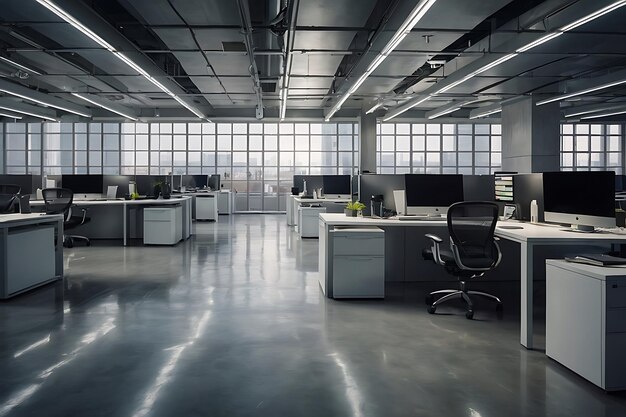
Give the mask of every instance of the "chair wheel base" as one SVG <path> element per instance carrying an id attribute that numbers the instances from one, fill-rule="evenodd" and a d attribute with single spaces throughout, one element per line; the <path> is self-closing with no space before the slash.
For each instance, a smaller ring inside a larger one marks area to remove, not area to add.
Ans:
<path id="1" fill-rule="evenodd" d="M 499 313 L 503 312 L 503 307 L 502 303 L 497 303 L 496 308 L 496 312 L 500 312 Z"/>
<path id="2" fill-rule="evenodd" d="M 466 318 L 470 320 L 473 319 L 474 314 L 473 310 L 468 310 L 465 315 L 466 315 Z"/>
<path id="3" fill-rule="evenodd" d="M 427 312 L 430 314 L 434 314 L 436 310 L 436 307 L 435 307 L 431 305 L 427 307 Z"/>
<path id="4" fill-rule="evenodd" d="M 434 301 L 434 297 L 430 294 L 425 297 L 425 304 L 428 305 L 432 305 Z"/>

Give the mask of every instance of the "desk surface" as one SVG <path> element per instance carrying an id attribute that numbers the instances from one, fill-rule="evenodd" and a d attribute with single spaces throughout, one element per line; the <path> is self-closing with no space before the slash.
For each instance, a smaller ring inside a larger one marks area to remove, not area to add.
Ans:
<path id="1" fill-rule="evenodd" d="M 496 236 L 519 242 L 537 241 L 548 242 L 595 241 L 626 241 L 626 234 L 619 234 L 607 232 L 584 233 L 565 230 L 563 226 L 548 224 L 535 224 L 520 222 L 510 222 L 498 222 L 495 232 Z M 413 227 L 448 226 L 445 218 L 434 220 L 399 220 L 395 218 L 386 219 L 363 217 L 349 217 L 339 213 L 322 213 L 319 218 L 330 226 L 396 226 Z M 504 229 L 498 226 L 518 226 L 522 229 Z"/>
<path id="2" fill-rule="evenodd" d="M 0 214 L 0 223 L 8 223 L 24 221 L 34 221 L 38 222 L 47 221 L 58 221 L 59 219 L 63 219 L 63 215 L 49 215 L 37 213 L 29 214 L 22 214 L 17 213 L 13 214 Z"/>
<path id="3" fill-rule="evenodd" d="M 295 196 L 294 200 L 299 203 L 321 203 L 325 202 L 330 203 L 347 203 L 352 201 L 351 198 L 316 198 L 318 199 L 312 198 L 303 198 Z"/>
<path id="4" fill-rule="evenodd" d="M 73 204 L 77 206 L 96 206 L 103 205 L 101 206 L 116 205 L 122 206 L 131 205 L 162 205 L 179 204 L 181 200 L 191 199 L 193 197 L 187 196 L 174 196 L 169 199 L 152 199 L 130 200 L 74 200 Z M 30 204 L 35 207 L 44 205 L 44 200 L 30 201 Z"/>
<path id="5" fill-rule="evenodd" d="M 545 264 L 573 272 L 585 275 L 604 281 L 608 278 L 615 277 L 621 277 L 626 276 L 626 266 L 610 267 L 594 266 L 585 264 L 568 262 L 564 260 L 547 259 Z"/>

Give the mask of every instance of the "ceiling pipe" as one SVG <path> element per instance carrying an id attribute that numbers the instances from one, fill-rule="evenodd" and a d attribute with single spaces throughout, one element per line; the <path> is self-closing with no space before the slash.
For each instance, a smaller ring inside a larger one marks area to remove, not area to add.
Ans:
<path id="1" fill-rule="evenodd" d="M 257 98 L 256 117 L 258 120 L 263 119 L 263 110 L 264 110 L 262 98 L 262 91 L 257 64 L 255 58 L 254 53 L 252 33 L 253 29 L 249 7 L 248 0 L 238 0 L 239 11 L 243 28 L 243 32 L 246 50 L 250 61 L 250 65 L 249 70 L 253 80 L 255 93 Z"/>

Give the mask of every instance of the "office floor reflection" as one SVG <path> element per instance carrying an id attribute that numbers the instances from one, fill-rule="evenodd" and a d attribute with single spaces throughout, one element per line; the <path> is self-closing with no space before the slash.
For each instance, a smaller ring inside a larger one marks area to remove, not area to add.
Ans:
<path id="1" fill-rule="evenodd" d="M 95 242 L 91 248 L 79 247 L 65 251 L 66 281 L 0 303 L 0 417 L 9 416 L 306 416 L 541 416 L 626 416 L 626 394 L 608 395 L 545 357 L 542 351 L 526 351 L 518 344 L 518 318 L 506 314 L 500 321 L 494 312 L 477 310 L 477 320 L 469 321 L 453 305 L 435 317 L 426 313 L 422 297 L 433 285 L 390 286 L 387 300 L 335 301 L 322 298 L 317 281 L 317 240 L 300 240 L 281 215 L 239 215 L 221 218 L 219 223 L 197 223 L 194 238 L 175 247 L 120 247 L 117 243 Z"/>

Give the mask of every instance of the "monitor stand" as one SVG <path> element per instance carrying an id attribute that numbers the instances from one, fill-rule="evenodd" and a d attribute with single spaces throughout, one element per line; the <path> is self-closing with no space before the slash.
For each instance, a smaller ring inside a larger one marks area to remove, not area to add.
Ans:
<path id="1" fill-rule="evenodd" d="M 593 227 L 595 226 L 579 225 L 571 225 L 571 227 L 569 228 L 563 229 L 561 230 L 582 233 L 593 233 L 600 232 Z"/>

